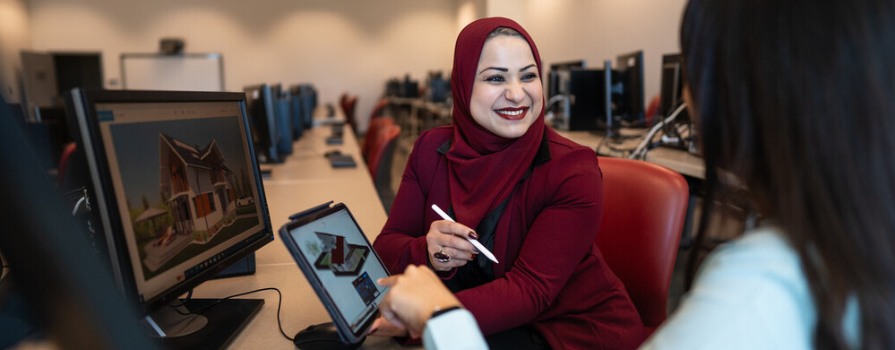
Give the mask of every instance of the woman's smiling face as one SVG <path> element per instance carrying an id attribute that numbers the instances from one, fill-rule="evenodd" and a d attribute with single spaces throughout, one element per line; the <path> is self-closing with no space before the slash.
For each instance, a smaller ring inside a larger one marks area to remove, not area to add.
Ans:
<path id="1" fill-rule="evenodd" d="M 506 138 L 517 138 L 522 136 L 539 116 L 543 108 L 543 89 L 539 71 L 530 47 L 522 37 L 515 36 L 499 35 L 486 40 L 478 64 L 470 102 L 470 110 L 474 120 L 480 125 L 494 134 Z"/>

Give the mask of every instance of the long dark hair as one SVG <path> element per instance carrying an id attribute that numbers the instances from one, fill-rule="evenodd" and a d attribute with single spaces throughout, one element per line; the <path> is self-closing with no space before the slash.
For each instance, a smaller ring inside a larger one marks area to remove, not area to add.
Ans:
<path id="1" fill-rule="evenodd" d="M 814 334 L 815 348 L 848 348 L 842 326 L 848 298 L 855 297 L 859 305 L 862 349 L 895 349 L 895 136 L 895 10 L 895 2 L 872 0 L 834 1 L 792 0 L 690 0 L 681 27 L 681 45 L 685 61 L 685 74 L 695 105 L 706 168 L 706 204 L 730 191 L 730 185 L 721 174 L 729 173 L 749 189 L 750 202 L 761 216 L 773 218 L 797 253 L 811 290 L 818 320 Z M 711 210 L 705 210 L 698 236 L 704 236 Z"/>

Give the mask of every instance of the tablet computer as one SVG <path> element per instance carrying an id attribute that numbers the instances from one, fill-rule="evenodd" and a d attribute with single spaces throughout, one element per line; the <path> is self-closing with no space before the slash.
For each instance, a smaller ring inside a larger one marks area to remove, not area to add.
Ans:
<path id="1" fill-rule="evenodd" d="M 324 206 L 290 217 L 291 221 L 280 228 L 279 235 L 330 315 L 344 343 L 357 343 L 363 340 L 369 328 L 378 315 L 378 307 L 386 291 L 385 287 L 378 286 L 376 279 L 388 276 L 388 271 L 373 249 L 369 241 L 346 206 L 341 203 L 331 206 Z"/>

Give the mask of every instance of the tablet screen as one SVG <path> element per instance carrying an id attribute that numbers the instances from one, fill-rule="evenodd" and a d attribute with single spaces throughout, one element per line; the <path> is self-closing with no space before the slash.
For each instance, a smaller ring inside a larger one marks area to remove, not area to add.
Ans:
<path id="1" fill-rule="evenodd" d="M 331 311 L 335 309 L 341 318 L 350 328 L 352 334 L 358 334 L 370 318 L 375 315 L 386 288 L 380 286 L 376 283 L 377 279 L 388 276 L 387 271 L 373 251 L 368 241 L 344 205 L 337 205 L 332 212 L 322 216 L 287 225 L 287 236 L 295 245 L 287 244 L 288 248 L 297 247 L 304 262 L 304 273 L 311 271 L 322 288 L 329 300 L 323 300 Z M 338 325 L 337 315 L 332 315 Z"/>

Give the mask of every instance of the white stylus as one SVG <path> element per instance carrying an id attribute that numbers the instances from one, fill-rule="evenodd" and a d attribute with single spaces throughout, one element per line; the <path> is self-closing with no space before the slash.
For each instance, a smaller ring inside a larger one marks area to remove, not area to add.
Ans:
<path id="1" fill-rule="evenodd" d="M 467 237 L 465 238 L 480 252 L 495 263 L 499 263 L 495 256 L 483 245 L 477 240 Z M 435 203 L 431 207 L 442 219 L 453 222 L 457 222 L 449 216 L 439 207 Z"/>

